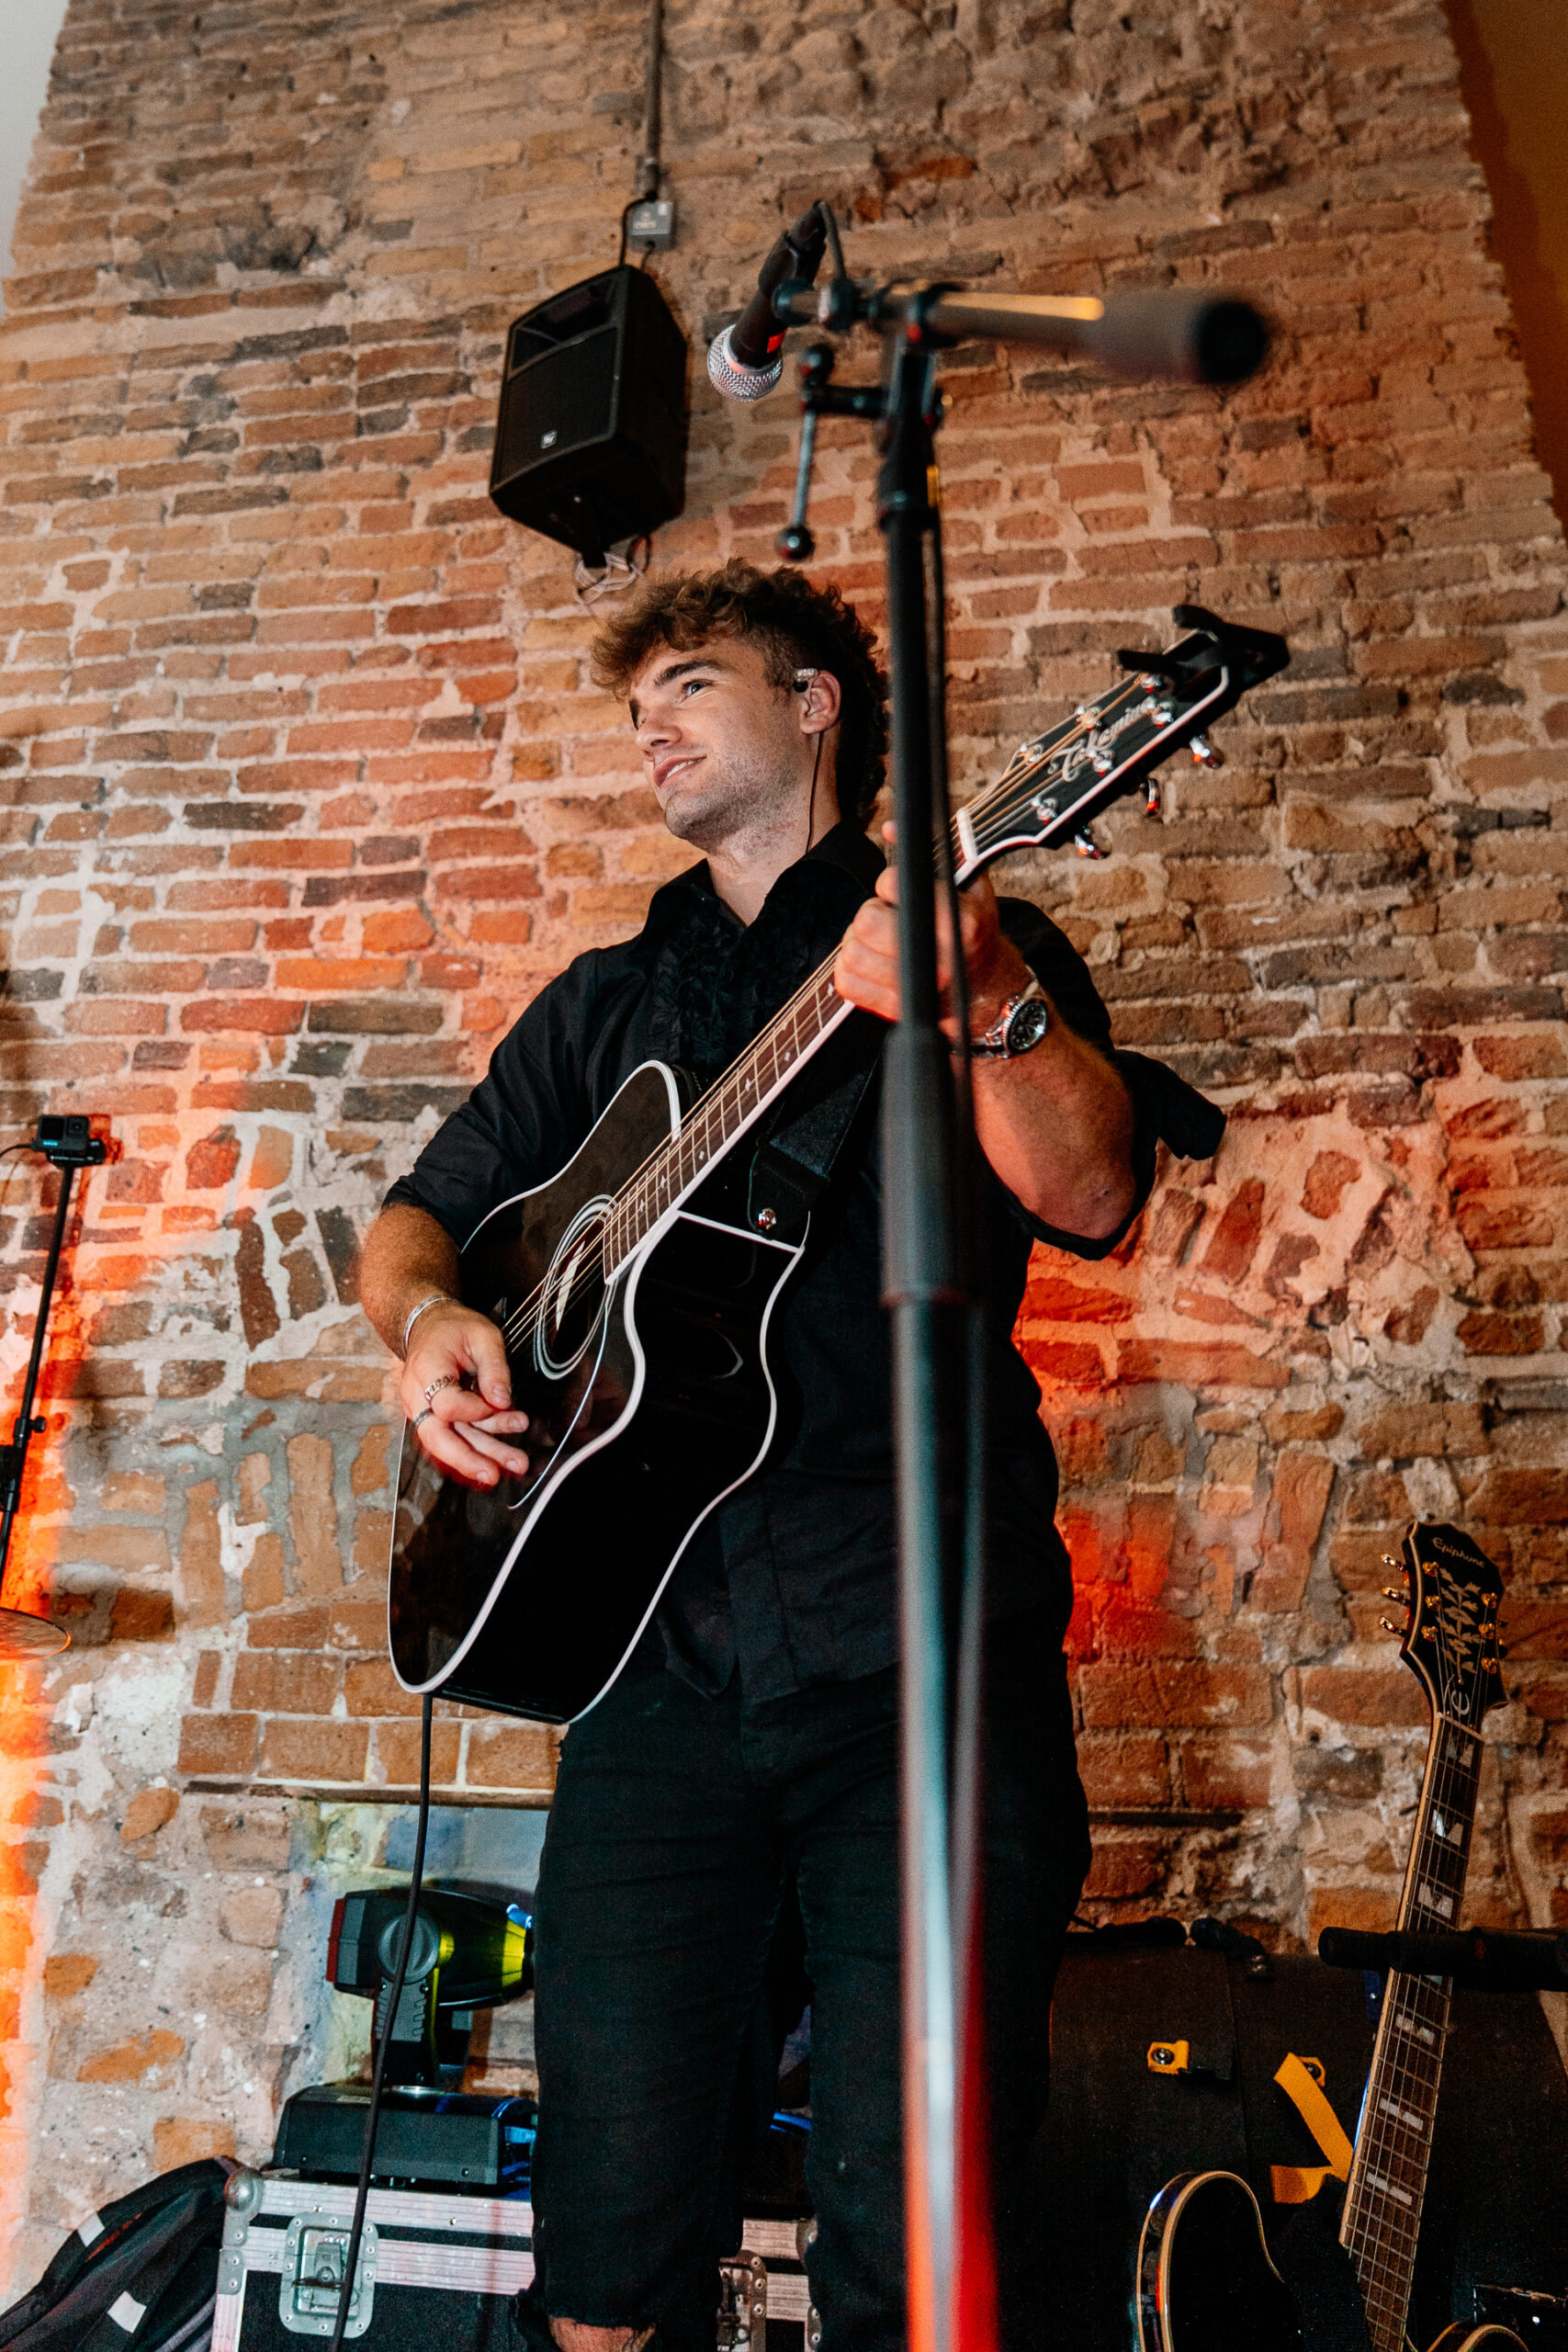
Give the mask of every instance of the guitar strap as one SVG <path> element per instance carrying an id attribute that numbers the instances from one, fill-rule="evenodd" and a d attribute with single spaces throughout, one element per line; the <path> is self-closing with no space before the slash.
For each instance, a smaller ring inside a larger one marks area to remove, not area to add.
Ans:
<path id="1" fill-rule="evenodd" d="M 870 1091 L 887 1032 L 886 1024 L 872 1015 L 857 1011 L 818 1052 L 789 1087 L 762 1128 L 761 1138 L 752 1157 L 748 1185 L 747 1216 L 750 1225 L 784 1241 L 796 1238 L 839 1168 L 846 1142 Z"/>
<path id="2" fill-rule="evenodd" d="M 1289 2052 L 1273 2078 L 1294 2104 L 1328 2163 L 1323 2167 L 1270 2166 L 1274 2201 L 1284 2204 L 1301 2204 L 1315 2197 L 1326 2179 L 1348 2180 L 1353 2153 L 1352 2145 L 1322 2088 L 1299 2056 Z"/>

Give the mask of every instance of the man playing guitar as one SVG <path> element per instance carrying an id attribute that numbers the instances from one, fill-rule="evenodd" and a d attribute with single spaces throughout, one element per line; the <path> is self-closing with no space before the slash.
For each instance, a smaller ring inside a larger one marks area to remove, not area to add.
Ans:
<path id="1" fill-rule="evenodd" d="M 770 1340 L 780 1416 L 767 1463 L 700 1524 L 625 1671 L 566 1736 L 537 1890 L 536 2037 L 541 2101 L 534 2183 L 536 2280 L 518 2317 L 525 2342 L 600 2352 L 657 2341 L 665 2352 L 710 2352 L 716 2256 L 730 2248 L 743 2074 L 775 1919 L 793 1883 L 813 1993 L 810 2183 L 819 2227 L 808 2267 L 826 2352 L 892 2352 L 906 2342 L 901 2226 L 896 1561 L 888 1335 L 880 1299 L 880 1151 L 872 1083 L 841 1140 Z M 536 998 L 494 1054 L 488 1076 L 391 1192 L 365 1250 L 361 1292 L 375 1328 L 404 1361 L 398 1398 L 431 1459 L 481 1487 L 525 1466 L 527 1436 L 496 1325 L 459 1301 L 458 1248 L 490 1210 L 563 1164 L 630 1071 L 654 1057 L 711 1081 L 834 947 L 839 994 L 886 1023 L 898 1012 L 894 875 L 866 836 L 886 745 L 881 682 L 864 628 L 834 593 L 734 561 L 715 574 L 649 582 L 596 642 L 596 675 L 628 701 L 637 744 L 671 831 L 706 858 L 658 891 L 637 938 L 581 956 Z M 1061 1643 L 1072 1600 L 1067 1558 L 1053 1523 L 1057 1479 L 1034 1382 L 1010 1340 L 1034 1239 L 1092 1260 L 1118 1244 L 1150 1191 L 1158 1139 L 1190 1157 L 1212 1154 L 1224 1122 L 1170 1071 L 1111 1048 L 1109 1018 L 1080 957 L 1044 914 L 976 879 L 962 901 L 987 1250 L 990 1450 L 984 1852 L 987 2012 L 1004 2341 L 1027 2342 L 1024 2156 L 1044 2109 L 1050 1986 L 1089 1855 Z"/>

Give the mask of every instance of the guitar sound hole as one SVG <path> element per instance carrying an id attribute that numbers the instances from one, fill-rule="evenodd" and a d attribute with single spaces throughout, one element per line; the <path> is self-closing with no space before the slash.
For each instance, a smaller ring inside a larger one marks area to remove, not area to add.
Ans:
<path id="1" fill-rule="evenodd" d="M 606 1303 L 602 1244 L 609 1201 L 602 1199 L 586 1204 L 572 1220 L 558 1244 L 539 1291 L 525 1310 L 534 1363 L 547 1378 L 560 1380 L 575 1369 L 592 1347 Z"/>

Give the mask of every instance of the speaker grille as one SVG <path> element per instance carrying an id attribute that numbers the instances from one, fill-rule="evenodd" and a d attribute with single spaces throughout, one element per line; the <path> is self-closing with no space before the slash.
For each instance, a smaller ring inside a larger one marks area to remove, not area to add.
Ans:
<path id="1" fill-rule="evenodd" d="M 606 436 L 611 430 L 618 337 L 613 326 L 607 326 L 573 344 L 527 361 L 513 380 L 502 413 L 497 454 L 499 470 L 509 474 Z"/>

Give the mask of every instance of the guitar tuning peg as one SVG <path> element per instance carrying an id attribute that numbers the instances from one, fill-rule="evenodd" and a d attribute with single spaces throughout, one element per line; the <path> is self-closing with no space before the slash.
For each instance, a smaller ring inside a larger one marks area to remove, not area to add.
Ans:
<path id="1" fill-rule="evenodd" d="M 1158 820 L 1163 813 L 1159 785 L 1156 778 L 1152 777 L 1145 780 L 1144 790 L 1144 812 L 1146 817 Z"/>
<path id="2" fill-rule="evenodd" d="M 1387 1617 L 1380 1618 L 1380 1624 L 1384 1631 L 1392 1634 L 1400 1635 L 1405 1629 L 1399 1626 Z"/>
<path id="3" fill-rule="evenodd" d="M 1393 1601 L 1403 1602 L 1406 1601 L 1406 1594 L 1403 1589 L 1390 1586 L 1382 1589 L 1382 1597 Z"/>
<path id="4" fill-rule="evenodd" d="M 1073 845 L 1078 855 L 1086 859 L 1097 861 L 1103 860 L 1108 854 L 1094 840 L 1091 834 L 1085 829 L 1073 835 Z"/>
<path id="5" fill-rule="evenodd" d="M 1216 770 L 1224 765 L 1224 755 L 1212 746 L 1206 738 L 1200 734 L 1195 734 L 1189 741 L 1189 747 L 1195 763 L 1210 770 Z"/>
<path id="6" fill-rule="evenodd" d="M 1382 1565 L 1390 1569 L 1398 1569 L 1401 1564 L 1394 1555 L 1385 1554 L 1382 1555 Z"/>

